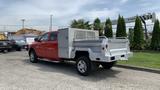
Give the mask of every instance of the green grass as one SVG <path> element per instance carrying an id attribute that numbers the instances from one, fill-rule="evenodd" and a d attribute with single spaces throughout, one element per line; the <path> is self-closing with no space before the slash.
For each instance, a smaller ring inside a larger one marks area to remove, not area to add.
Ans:
<path id="1" fill-rule="evenodd" d="M 160 52 L 149 51 L 146 51 L 142 52 L 133 52 L 133 57 L 130 57 L 128 61 L 119 61 L 118 64 L 122 64 L 129 65 L 138 66 L 150 68 L 160 69 Z"/>

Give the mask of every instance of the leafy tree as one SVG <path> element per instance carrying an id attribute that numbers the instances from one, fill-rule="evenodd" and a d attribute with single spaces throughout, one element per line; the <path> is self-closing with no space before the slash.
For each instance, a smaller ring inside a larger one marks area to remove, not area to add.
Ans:
<path id="1" fill-rule="evenodd" d="M 119 35 L 121 28 L 122 30 L 121 20 L 121 16 L 119 15 L 117 22 L 117 26 L 116 37 L 117 37 L 121 36 Z"/>
<path id="2" fill-rule="evenodd" d="M 116 37 L 126 37 L 127 36 L 126 31 L 126 27 L 124 18 L 119 15 L 117 23 L 117 26 Z"/>
<path id="3" fill-rule="evenodd" d="M 103 34 L 103 30 L 101 22 L 99 18 L 97 18 L 94 20 L 93 27 L 94 30 L 98 30 L 99 32 L 99 36 L 102 36 Z"/>
<path id="4" fill-rule="evenodd" d="M 139 17 L 137 15 L 135 22 L 134 32 L 133 43 L 133 48 L 137 50 L 140 50 L 144 48 L 144 34 L 143 30 L 142 23 Z"/>
<path id="5" fill-rule="evenodd" d="M 126 24 L 124 19 L 122 15 L 121 21 L 122 19 L 122 26 L 123 30 L 122 28 L 123 32 L 122 30 L 122 36 L 125 37 L 127 36 L 126 29 Z"/>
<path id="6" fill-rule="evenodd" d="M 150 45 L 153 50 L 157 50 L 160 49 L 160 28 L 159 21 L 157 19 L 154 24 L 154 26 L 152 34 L 151 45 Z"/>
<path id="7" fill-rule="evenodd" d="M 105 23 L 105 29 L 104 27 L 105 31 L 105 36 L 108 37 L 113 37 L 112 24 L 111 20 L 108 18 Z"/>
<path id="8" fill-rule="evenodd" d="M 133 47 L 133 43 L 134 33 L 134 29 L 130 28 L 129 29 L 128 38 L 130 42 L 130 44 L 131 50 Z"/>
<path id="9" fill-rule="evenodd" d="M 74 19 L 71 23 L 71 28 L 77 28 L 78 27 L 78 23 L 77 20 Z"/>
<path id="10" fill-rule="evenodd" d="M 89 21 L 85 21 L 84 19 L 81 19 L 77 20 L 73 20 L 71 24 L 71 28 L 75 28 L 84 29 L 91 29 L 91 24 L 90 26 Z"/>

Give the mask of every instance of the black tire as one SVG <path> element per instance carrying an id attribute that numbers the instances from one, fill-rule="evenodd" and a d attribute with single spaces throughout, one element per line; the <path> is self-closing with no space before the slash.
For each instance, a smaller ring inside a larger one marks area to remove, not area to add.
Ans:
<path id="1" fill-rule="evenodd" d="M 21 47 L 17 47 L 16 51 L 21 51 Z"/>
<path id="2" fill-rule="evenodd" d="M 6 50 L 2 50 L 3 53 L 6 53 Z"/>
<path id="3" fill-rule="evenodd" d="M 113 62 L 103 63 L 100 64 L 102 65 L 104 69 L 111 69 L 116 63 L 116 61 Z"/>
<path id="4" fill-rule="evenodd" d="M 83 57 L 79 57 L 76 61 L 76 67 L 77 71 L 80 75 L 87 76 L 90 74 L 91 70 L 91 62 L 89 58 L 85 56 L 81 56 Z M 83 67 L 83 65 L 84 65 L 84 66 Z"/>
<path id="5" fill-rule="evenodd" d="M 29 54 L 30 62 L 35 63 L 39 62 L 38 61 L 37 56 L 34 50 L 32 50 L 32 52 L 31 50 Z"/>
<path id="6" fill-rule="evenodd" d="M 19 47 L 19 51 L 22 51 L 21 47 L 20 49 Z"/>
<path id="7" fill-rule="evenodd" d="M 11 52 L 11 49 L 9 49 L 6 51 Z"/>

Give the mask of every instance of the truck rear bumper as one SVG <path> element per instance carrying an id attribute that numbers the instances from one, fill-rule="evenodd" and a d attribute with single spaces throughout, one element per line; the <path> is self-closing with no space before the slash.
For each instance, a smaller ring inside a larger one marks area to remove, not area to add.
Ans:
<path id="1" fill-rule="evenodd" d="M 133 53 L 132 52 L 128 52 L 128 53 L 113 55 L 102 55 L 104 56 L 100 55 L 99 58 L 94 58 L 96 59 L 91 61 L 105 62 L 111 62 L 121 60 L 128 60 L 129 57 L 133 56 Z"/>

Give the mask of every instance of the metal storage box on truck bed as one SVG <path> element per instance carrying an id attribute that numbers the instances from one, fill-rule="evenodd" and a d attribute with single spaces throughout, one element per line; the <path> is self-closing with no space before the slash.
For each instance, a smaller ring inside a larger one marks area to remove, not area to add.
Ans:
<path id="1" fill-rule="evenodd" d="M 70 28 L 67 28 L 63 29 L 59 29 L 58 38 L 58 53 L 59 57 L 64 58 L 71 58 L 71 52 L 73 48 L 73 41 L 81 40 L 84 39 L 82 40 L 89 39 L 98 39 L 99 36 L 98 31 L 89 30 L 79 29 Z"/>

